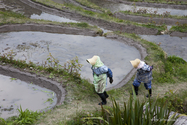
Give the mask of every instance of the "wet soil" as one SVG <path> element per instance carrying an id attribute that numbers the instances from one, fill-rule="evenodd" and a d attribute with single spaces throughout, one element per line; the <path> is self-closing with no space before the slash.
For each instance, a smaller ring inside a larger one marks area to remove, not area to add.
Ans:
<path id="1" fill-rule="evenodd" d="M 113 22 L 107 21 L 100 19 L 95 18 L 86 16 L 84 16 L 76 12 L 71 11 L 65 8 L 66 9 L 61 10 L 54 8 L 50 8 L 44 5 L 37 3 L 33 2 L 30 0 L 19 0 L 22 2 L 28 5 L 33 7 L 34 8 L 38 8 L 42 11 L 47 13 L 52 14 L 59 16 L 63 16 L 67 18 L 75 20 L 81 22 L 86 22 L 93 25 L 96 25 L 105 29 L 115 31 L 120 31 L 130 33 L 142 34 L 149 35 L 154 35 L 158 33 L 158 30 L 156 29 L 151 28 L 139 27 L 132 25 L 126 25 Z"/>
<path id="2" fill-rule="evenodd" d="M 179 19 L 169 18 L 165 18 L 151 17 L 152 18 L 148 17 L 134 15 L 130 15 L 121 13 L 114 13 L 114 16 L 117 18 L 125 20 L 128 20 L 141 23 L 151 23 L 153 20 L 156 24 L 163 25 L 161 24 L 170 25 L 176 25 L 176 22 L 180 23 L 178 24 L 183 24 L 187 23 L 187 19 Z"/>
<path id="3" fill-rule="evenodd" d="M 177 22 L 181 24 L 185 24 L 187 23 L 187 19 L 180 19 L 166 18 L 162 18 L 152 17 L 154 18 L 139 16 L 132 15 L 128 15 L 121 13 L 115 13 L 114 16 L 120 19 L 134 21 L 134 22 L 145 23 L 149 23 L 153 21 L 157 24 L 162 25 L 162 24 L 171 25 L 176 25 Z M 183 37 L 187 37 L 187 33 L 178 32 L 176 31 L 172 31 L 174 32 L 168 32 L 168 34 L 172 35 L 170 36 Z"/>
<path id="4" fill-rule="evenodd" d="M 6 25 L 0 26 L 1 27 L 0 30 L 1 33 L 4 32 L 21 31 L 37 31 L 53 33 L 61 33 L 68 34 L 81 35 L 85 35 L 96 36 L 101 35 L 96 31 L 95 31 L 88 29 L 82 29 L 70 27 L 62 26 L 58 25 L 36 24 L 13 24 L 9 25 Z"/>
<path id="5" fill-rule="evenodd" d="M 187 11 L 185 10 L 178 9 L 164 8 L 157 8 L 149 7 L 139 6 L 135 5 L 137 4 L 129 5 L 122 3 L 118 3 L 110 1 L 106 1 L 94 0 L 89 0 L 92 2 L 96 4 L 97 6 L 108 9 L 109 10 L 113 13 L 121 11 L 129 11 L 127 10 L 133 11 L 142 10 L 146 10 L 147 13 L 152 13 L 156 12 L 158 14 L 162 14 L 164 15 L 169 13 L 171 15 L 181 15 L 179 16 L 187 15 Z"/>
<path id="6" fill-rule="evenodd" d="M 115 31 L 120 31 L 129 33 L 133 33 L 143 35 L 156 35 L 158 32 L 158 30 L 156 29 L 142 27 L 138 27 L 133 25 L 125 25 L 112 22 L 105 21 L 101 19 L 91 18 L 93 17 L 87 17 L 82 15 L 75 12 L 73 12 L 67 9 L 61 10 L 56 9 L 54 8 L 50 8 L 44 5 L 37 3 L 33 2 L 30 0 L 19 0 L 33 7 L 34 8 L 40 8 L 40 10 L 54 15 L 61 16 L 81 22 L 86 22 L 93 25 L 96 25 L 105 29 Z M 186 37 L 186 33 L 181 33 L 173 34 L 173 33 L 171 34 L 175 36 Z M 165 22 L 168 20 L 169 20 L 170 23 L 173 23 L 177 20 L 175 19 L 169 18 L 171 19 L 166 19 Z M 144 17 L 142 17 L 140 19 L 136 18 L 137 21 L 138 19 L 141 23 L 141 19 L 143 18 L 144 20 Z M 134 16 L 131 16 L 131 18 L 134 18 Z M 186 22 L 182 20 L 181 20 L 181 22 Z M 158 21 L 159 23 L 159 18 Z M 121 18 L 123 18 L 122 16 Z"/>
<path id="7" fill-rule="evenodd" d="M 183 9 L 183 10 L 187 8 L 187 5 L 181 5 L 169 4 L 155 3 L 141 2 L 132 2 L 121 0 L 108 0 L 106 1 L 111 1 L 115 3 L 123 3 L 128 5 L 132 5 L 135 4 L 137 6 L 151 7 L 158 8 L 164 8 L 179 9 Z"/>
<path id="8" fill-rule="evenodd" d="M 30 17 L 33 13 L 36 14 L 40 15 L 42 12 L 42 11 L 36 8 L 34 9 L 28 5 L 23 3 L 24 2 L 22 2 L 18 0 L 0 0 L 0 10 L 11 10 L 11 11 L 23 14 L 28 17 Z"/>

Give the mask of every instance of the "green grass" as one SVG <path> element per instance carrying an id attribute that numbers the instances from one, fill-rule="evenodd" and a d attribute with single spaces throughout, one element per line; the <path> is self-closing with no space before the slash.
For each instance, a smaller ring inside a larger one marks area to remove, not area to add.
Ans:
<path id="1" fill-rule="evenodd" d="M 180 32 L 187 33 L 187 23 L 185 24 L 181 24 L 177 23 L 176 22 L 177 26 L 172 26 L 170 30 L 171 31 L 176 31 Z"/>

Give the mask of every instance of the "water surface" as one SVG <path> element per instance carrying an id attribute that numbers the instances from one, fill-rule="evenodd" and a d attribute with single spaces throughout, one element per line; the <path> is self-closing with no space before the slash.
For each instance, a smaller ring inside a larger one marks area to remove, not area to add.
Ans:
<path id="1" fill-rule="evenodd" d="M 50 53 L 57 59 L 58 59 L 60 64 L 62 65 L 69 60 L 77 56 L 79 59 L 80 63 L 84 65 L 81 70 L 82 77 L 93 80 L 92 75 L 91 68 L 90 70 L 91 65 L 86 62 L 86 59 L 90 58 L 95 55 L 99 55 L 106 66 L 112 69 L 114 77 L 114 84 L 116 84 L 122 80 L 129 72 L 132 68 L 131 64 L 130 64 L 129 60 L 133 60 L 136 58 L 140 58 L 140 53 L 135 47 L 127 45 L 114 39 L 108 39 L 104 37 L 96 37 L 77 35 L 55 34 L 51 33 L 37 32 L 11 32 L 9 33 L 0 33 L 0 50 L 1 54 L 9 52 L 12 50 L 15 52 L 15 59 L 19 59 L 41 64 L 47 60 L 49 53 Z"/>
<path id="2" fill-rule="evenodd" d="M 103 8 L 109 9 L 111 12 L 115 12 L 122 11 L 131 10 L 131 11 L 135 9 L 136 10 L 143 9 L 141 8 L 149 10 L 147 11 L 152 13 L 154 13 L 152 12 L 157 11 L 157 14 L 162 14 L 166 12 L 167 11 L 168 13 L 169 11 L 171 15 L 178 15 L 180 16 L 187 15 L 187 10 L 172 9 L 166 8 L 160 8 L 146 7 L 136 6 L 135 4 L 135 6 L 123 4 L 124 3 L 114 3 L 109 1 L 99 0 L 88 0 Z"/>
<path id="3" fill-rule="evenodd" d="M 23 110 L 28 109 L 34 111 L 46 111 L 44 110 L 49 109 L 52 107 L 56 105 L 57 101 L 56 95 L 53 91 L 43 88 L 40 87 L 31 83 L 27 83 L 22 81 L 18 79 L 12 78 L 8 76 L 0 75 L 0 117 L 5 118 L 5 119 L 9 117 L 18 115 L 20 113 L 16 110 L 20 108 L 20 104 Z M 48 99 L 52 99 L 53 101 L 54 102 L 47 101 Z"/>
<path id="4" fill-rule="evenodd" d="M 173 37 L 169 35 L 138 35 L 142 37 L 142 38 L 155 43 L 158 44 L 160 44 L 160 47 L 169 55 L 175 55 L 180 57 L 187 61 L 187 37 L 179 38 L 181 37 Z"/>

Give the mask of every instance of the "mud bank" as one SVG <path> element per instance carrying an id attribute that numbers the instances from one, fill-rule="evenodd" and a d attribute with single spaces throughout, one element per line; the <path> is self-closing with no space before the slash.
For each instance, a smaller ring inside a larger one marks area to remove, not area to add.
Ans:
<path id="1" fill-rule="evenodd" d="M 56 82 L 46 78 L 45 77 L 41 77 L 35 74 L 27 73 L 29 72 L 24 72 L 12 67 L 8 66 L 4 66 L 0 65 L 0 74 L 1 74 L 15 78 L 19 79 L 28 83 L 29 83 L 33 82 L 32 83 L 41 87 L 43 87 L 51 90 L 55 92 L 57 97 L 57 104 L 55 105 L 61 105 L 65 99 L 66 92 L 64 88 L 63 89 L 61 84 Z M 53 106 L 52 108 L 54 108 Z"/>
<path id="2" fill-rule="evenodd" d="M 128 20 L 141 23 L 148 23 L 152 21 L 153 21 L 157 24 L 161 24 L 162 26 L 162 24 L 171 25 L 176 25 L 176 21 L 177 22 L 181 24 L 183 24 L 187 23 L 187 19 L 179 19 L 169 18 L 165 18 L 151 17 L 153 18 L 148 17 L 133 15 L 129 15 L 121 13 L 114 13 L 114 16 L 117 18 L 125 20 Z"/>
<path id="3" fill-rule="evenodd" d="M 6 25 L 0 26 L 0 31 L 1 33 L 4 32 L 21 31 L 37 31 L 53 33 L 62 33 L 66 34 L 83 35 L 95 36 L 99 35 L 99 33 L 95 31 L 87 29 L 81 29 L 69 27 L 66 27 L 57 25 L 53 25 L 37 24 L 13 24 L 11 25 Z"/>
<path id="4" fill-rule="evenodd" d="M 109 0 L 107 1 L 111 1 L 115 3 L 121 3 L 129 5 L 134 5 L 135 4 L 137 6 L 147 7 L 162 8 L 167 8 L 176 9 L 180 9 L 185 10 L 187 7 L 187 5 L 181 5 L 169 4 L 155 3 L 141 2 L 132 2 L 121 0 Z"/>
<path id="5" fill-rule="evenodd" d="M 48 7 L 39 3 L 36 3 L 30 0 L 19 0 L 22 2 L 34 8 L 40 9 L 42 11 L 51 14 L 59 16 L 62 16 L 71 19 L 81 22 L 86 22 L 93 25 L 96 25 L 105 29 L 115 31 L 119 31 L 123 32 L 139 34 L 144 35 L 154 35 L 158 33 L 158 31 L 157 29 L 141 27 L 136 26 L 132 25 L 129 24 L 129 25 L 118 24 L 118 23 L 107 21 L 100 19 L 94 18 L 92 17 L 84 16 L 76 12 L 77 11 L 72 11 L 66 8 L 63 8 L 63 10 L 61 10 L 54 8 Z"/>
<path id="6" fill-rule="evenodd" d="M 183 37 L 187 37 L 187 33 L 185 33 L 174 31 L 175 32 L 171 32 L 170 35 L 171 36 Z"/>
<path id="7" fill-rule="evenodd" d="M 116 13 L 113 15 L 117 18 L 125 20 L 128 20 L 141 23 L 150 23 L 148 22 L 153 21 L 157 24 L 161 24 L 172 25 L 177 25 L 174 23 L 179 22 L 181 24 L 186 24 L 187 20 L 185 19 L 180 19 L 164 18 L 160 18 L 152 17 L 154 18 L 139 16 L 132 15 L 128 15 L 121 13 Z M 181 37 L 187 37 L 187 33 L 185 33 L 173 31 L 174 32 L 170 32 L 168 33 L 172 36 Z"/>

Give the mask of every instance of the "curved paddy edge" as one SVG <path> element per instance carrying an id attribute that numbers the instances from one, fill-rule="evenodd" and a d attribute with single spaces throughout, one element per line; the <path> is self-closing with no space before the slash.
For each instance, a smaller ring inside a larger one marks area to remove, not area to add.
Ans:
<path id="1" fill-rule="evenodd" d="M 129 38 L 124 37 L 116 35 L 112 36 L 110 35 L 105 36 L 108 38 L 116 39 L 120 41 L 125 43 L 130 46 L 134 46 L 140 53 L 141 58 L 140 59 L 140 60 L 144 60 L 144 58 L 148 55 L 146 49 L 147 48 L 145 48 L 137 42 L 136 42 L 133 40 Z M 122 81 L 120 81 L 117 85 L 110 87 L 109 87 L 105 90 L 108 90 L 106 91 L 119 88 L 125 85 L 133 76 L 136 72 L 136 69 L 132 68 L 132 70 L 124 77 Z"/>
<path id="2" fill-rule="evenodd" d="M 4 25 L 0 26 L 0 33 L 5 32 L 22 31 L 38 31 L 52 33 L 62 33 L 66 34 L 83 35 L 95 36 L 100 35 L 95 31 L 87 29 L 81 29 L 69 27 L 65 27 L 57 25 L 53 25 L 41 24 L 13 24 L 9 25 Z"/>
<path id="3" fill-rule="evenodd" d="M 41 77 L 35 74 L 27 73 L 29 72 L 24 72 L 12 67 L 8 66 L 4 66 L 0 65 L 0 74 L 1 74 L 15 78 L 19 79 L 28 83 L 29 83 L 33 82 L 32 83 L 41 87 L 44 87 L 51 90 L 55 92 L 57 97 L 57 104 L 55 105 L 59 105 L 62 104 L 65 99 L 66 93 L 65 89 L 60 85 L 60 83 L 55 82 L 57 81 L 53 81 L 50 79 L 48 79 L 44 77 Z M 53 106 L 52 108 L 54 108 Z"/>

